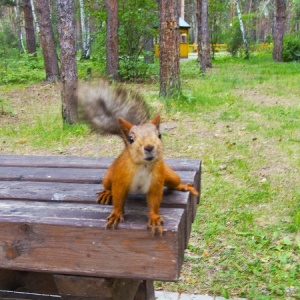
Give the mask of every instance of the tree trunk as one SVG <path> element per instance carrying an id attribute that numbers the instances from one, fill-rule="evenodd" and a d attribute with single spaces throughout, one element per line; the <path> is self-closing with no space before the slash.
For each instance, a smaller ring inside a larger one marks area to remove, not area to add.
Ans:
<path id="1" fill-rule="evenodd" d="M 62 91 L 61 89 L 62 103 L 62 116 L 65 123 L 71 124 L 76 123 L 78 119 L 77 114 L 78 105 L 77 96 L 78 79 L 77 74 L 76 54 L 75 35 L 75 22 L 73 14 L 73 0 L 57 0 L 58 28 L 60 47 L 61 75 Z"/>
<path id="2" fill-rule="evenodd" d="M 36 49 L 36 43 L 34 27 L 33 16 L 31 2 L 30 0 L 24 0 L 23 2 L 24 16 L 25 22 L 26 40 L 27 50 L 29 54 L 33 54 L 34 58 L 35 57 L 37 56 Z"/>
<path id="3" fill-rule="evenodd" d="M 178 4 L 178 0 L 160 0 L 159 3 L 159 40 L 160 62 L 160 96 L 172 96 L 180 93 L 180 68 L 179 63 L 180 59 L 179 50 L 180 33 L 179 28 Z"/>
<path id="4" fill-rule="evenodd" d="M 30 0 L 31 4 L 32 11 L 35 27 L 35 29 L 38 34 L 40 33 L 40 31 L 38 23 L 36 14 L 35 9 L 34 0 Z"/>
<path id="5" fill-rule="evenodd" d="M 84 7 L 84 2 L 83 0 L 79 0 L 80 12 L 80 23 L 81 27 L 82 47 L 82 53 L 81 58 L 84 59 L 89 59 L 89 55 L 90 53 L 89 48 L 90 44 L 89 39 L 90 41 L 89 32 L 89 14 L 86 19 L 86 17 Z"/>
<path id="6" fill-rule="evenodd" d="M 118 71 L 119 67 L 118 60 L 118 0 L 106 0 L 105 3 L 107 11 L 107 18 L 106 41 L 106 62 L 107 74 L 111 79 L 115 80 L 119 80 Z"/>
<path id="7" fill-rule="evenodd" d="M 208 4 L 207 0 L 197 0 L 197 6 L 198 28 L 198 60 L 200 64 L 201 73 L 205 73 L 206 69 L 211 67 L 210 45 L 209 25 L 208 20 Z"/>
<path id="8" fill-rule="evenodd" d="M 55 82 L 59 80 L 59 71 L 58 62 L 55 45 L 52 25 L 50 17 L 50 7 L 48 1 L 39 0 L 35 0 L 35 6 L 39 25 L 40 31 L 40 42 L 44 59 L 45 70 L 46 74 L 46 81 Z"/>
<path id="9" fill-rule="evenodd" d="M 286 12 L 285 29 L 285 33 L 291 33 L 291 22 L 292 14 L 293 0 L 286 0 Z"/>
<path id="10" fill-rule="evenodd" d="M 180 17 L 183 19 L 185 19 L 185 0 L 180 0 Z"/>
<path id="11" fill-rule="evenodd" d="M 14 9 L 16 17 L 17 34 L 18 36 L 18 47 L 20 53 L 23 50 L 26 54 L 26 50 L 24 46 L 22 33 L 21 26 L 20 9 L 20 5 L 19 0 L 16 0 L 16 5 L 15 3 Z"/>
<path id="12" fill-rule="evenodd" d="M 274 42 L 273 55 L 273 60 L 280 62 L 282 61 L 283 40 L 284 34 L 285 23 L 286 13 L 286 1 L 284 0 L 276 0 L 276 14 L 274 28 L 273 38 Z"/>
<path id="13" fill-rule="evenodd" d="M 246 36 L 246 34 L 243 23 L 242 16 L 239 6 L 238 0 L 235 0 L 235 4 L 237 12 L 240 25 L 240 28 L 242 35 L 245 48 L 245 59 L 249 59 L 249 55 L 248 42 Z"/>
<path id="14" fill-rule="evenodd" d="M 154 63 L 154 43 L 153 38 L 145 37 L 146 41 L 145 40 L 144 51 L 146 52 L 144 56 L 144 59 L 145 63 L 150 64 Z"/>

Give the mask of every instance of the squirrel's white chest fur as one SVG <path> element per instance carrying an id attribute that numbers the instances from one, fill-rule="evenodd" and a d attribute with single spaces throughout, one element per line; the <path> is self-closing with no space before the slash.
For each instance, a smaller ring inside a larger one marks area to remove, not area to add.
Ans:
<path id="1" fill-rule="evenodd" d="M 152 176 L 151 169 L 146 165 L 142 165 L 138 167 L 136 172 L 133 178 L 129 191 L 129 193 L 143 193 L 143 194 L 148 192 L 150 187 Z"/>

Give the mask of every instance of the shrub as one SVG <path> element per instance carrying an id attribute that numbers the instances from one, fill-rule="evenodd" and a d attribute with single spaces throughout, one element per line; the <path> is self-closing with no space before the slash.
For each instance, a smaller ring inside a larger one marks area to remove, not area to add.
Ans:
<path id="1" fill-rule="evenodd" d="M 294 35 L 288 35 L 286 36 L 285 36 L 283 44 L 283 50 L 282 57 L 284 62 L 296 61 L 300 61 L 300 39 L 298 36 Z"/>

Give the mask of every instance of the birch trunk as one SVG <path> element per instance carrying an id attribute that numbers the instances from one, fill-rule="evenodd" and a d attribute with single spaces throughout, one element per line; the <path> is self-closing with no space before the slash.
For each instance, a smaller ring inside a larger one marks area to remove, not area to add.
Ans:
<path id="1" fill-rule="evenodd" d="M 185 19 L 185 0 L 180 0 L 180 6 L 181 4 L 180 11 L 180 17 L 183 19 Z"/>
<path id="2" fill-rule="evenodd" d="M 24 46 L 23 37 L 21 27 L 20 10 L 20 5 L 19 0 L 16 0 L 16 6 L 15 4 L 14 9 L 16 17 L 17 32 L 18 38 L 18 48 L 20 53 L 23 50 L 24 53 L 26 53 L 26 50 Z"/>
<path id="3" fill-rule="evenodd" d="M 90 54 L 89 47 L 90 43 L 89 42 L 89 14 L 86 18 L 84 7 L 84 2 L 83 0 L 79 0 L 80 12 L 80 21 L 81 27 L 82 45 L 82 54 L 81 58 L 86 59 L 90 58 L 89 57 L 89 52 Z"/>
<path id="4" fill-rule="evenodd" d="M 37 19 L 36 13 L 35 9 L 34 0 L 30 0 L 31 4 L 33 17 L 35 26 L 36 33 L 37 31 L 38 35 L 40 31 L 39 26 Z"/>
<path id="5" fill-rule="evenodd" d="M 245 59 L 249 59 L 249 55 L 248 42 L 247 40 L 245 31 L 243 23 L 242 16 L 239 6 L 238 0 L 234 0 L 238 16 L 240 27 L 240 28 L 242 35 L 243 41 L 245 48 Z"/>

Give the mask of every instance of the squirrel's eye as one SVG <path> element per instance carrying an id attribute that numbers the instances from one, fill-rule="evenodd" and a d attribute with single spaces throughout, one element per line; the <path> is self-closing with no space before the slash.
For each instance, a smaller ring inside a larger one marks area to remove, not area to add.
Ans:
<path id="1" fill-rule="evenodd" d="M 134 141 L 133 137 L 131 136 L 129 136 L 129 141 L 131 145 Z"/>
<path id="2" fill-rule="evenodd" d="M 159 139 L 161 139 L 162 135 L 161 137 L 161 133 L 158 134 Z"/>

